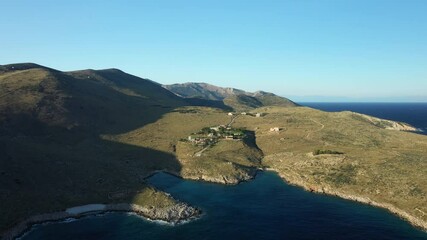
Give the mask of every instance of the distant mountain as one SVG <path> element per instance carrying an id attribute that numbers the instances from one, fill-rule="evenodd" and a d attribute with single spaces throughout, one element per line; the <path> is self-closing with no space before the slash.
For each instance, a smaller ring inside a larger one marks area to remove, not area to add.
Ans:
<path id="1" fill-rule="evenodd" d="M 163 85 L 163 87 L 175 93 L 180 96 L 187 98 L 202 98 L 212 100 L 217 100 L 221 101 L 228 97 L 236 95 L 250 95 L 250 93 L 244 91 L 239 89 L 231 88 L 224 88 L 205 83 L 194 83 L 190 82 L 190 83 L 177 84 L 167 85 Z"/>
<path id="2" fill-rule="evenodd" d="M 226 105 L 238 111 L 243 110 L 249 110 L 255 108 L 266 106 L 272 106 L 295 107 L 297 104 L 286 98 L 278 96 L 272 93 L 260 91 L 253 93 L 238 89 L 232 88 L 225 88 L 212 85 L 205 83 L 185 83 L 181 84 L 164 85 L 162 86 L 179 96 L 186 98 L 195 98 L 216 101 L 222 101 Z"/>

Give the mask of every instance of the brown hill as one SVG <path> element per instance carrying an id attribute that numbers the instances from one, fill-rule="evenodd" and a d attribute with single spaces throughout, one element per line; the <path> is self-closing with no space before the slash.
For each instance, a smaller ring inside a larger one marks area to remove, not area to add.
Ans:
<path id="1" fill-rule="evenodd" d="M 132 202 L 135 197 L 135 192 L 147 189 L 143 178 L 157 170 L 166 170 L 172 172 L 179 172 L 181 167 L 174 155 L 148 148 L 108 141 L 101 138 L 101 134 L 116 134 L 130 131 L 156 121 L 175 108 L 186 105 L 186 101 L 151 81 L 133 76 L 116 69 L 63 72 L 34 64 L 15 64 L 0 66 L 0 150 L 1 154 L 0 167 L 0 231 L 17 223 L 30 215 L 61 210 L 67 207 L 96 202 L 102 203 L 108 201 Z M 118 199 L 109 199 L 109 193 L 123 191 L 127 193 Z"/>

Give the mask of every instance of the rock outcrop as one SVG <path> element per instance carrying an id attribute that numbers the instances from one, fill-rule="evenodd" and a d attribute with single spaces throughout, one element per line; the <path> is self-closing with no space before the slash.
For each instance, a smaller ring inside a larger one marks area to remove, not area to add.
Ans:
<path id="1" fill-rule="evenodd" d="M 79 218 L 90 215 L 111 212 L 132 212 L 151 220 L 161 220 L 173 224 L 178 224 L 178 223 L 196 218 L 201 215 L 201 210 L 198 209 L 181 202 L 176 203 L 178 204 L 162 208 L 150 208 L 141 206 L 134 204 L 123 203 L 117 204 L 92 204 L 70 208 L 64 211 L 35 215 L 23 221 L 2 235 L 2 240 L 11 240 L 23 235 L 27 231 L 34 225 L 49 222 L 54 222 L 64 220 L 70 218 Z"/>
<path id="2" fill-rule="evenodd" d="M 248 181 L 254 178 L 255 178 L 256 173 L 256 169 L 254 168 L 248 169 L 250 168 L 245 168 L 247 169 L 235 169 L 233 173 L 228 175 L 222 174 L 217 175 L 205 174 L 202 173 L 198 174 L 192 173 L 183 175 L 183 178 L 188 179 L 209 182 L 229 185 L 234 185 L 238 184 L 242 182 Z"/>
<path id="3" fill-rule="evenodd" d="M 113 211 L 133 212 L 137 214 L 152 220 L 160 220 L 175 224 L 191 219 L 195 218 L 201 214 L 201 211 L 198 209 L 190 206 L 184 203 L 180 202 L 174 205 L 162 208 L 153 208 L 155 207 L 149 208 L 145 207 L 134 204 L 124 204 L 126 203 L 118 204 L 111 204 L 106 206 L 106 212 Z"/>
<path id="4" fill-rule="evenodd" d="M 352 112 L 349 113 L 353 115 L 353 117 L 358 118 L 362 120 L 368 121 L 370 123 L 378 127 L 383 128 L 388 130 L 407 131 L 411 131 L 415 132 L 420 131 L 420 130 L 406 123 L 398 122 L 374 117 L 363 114 Z"/>

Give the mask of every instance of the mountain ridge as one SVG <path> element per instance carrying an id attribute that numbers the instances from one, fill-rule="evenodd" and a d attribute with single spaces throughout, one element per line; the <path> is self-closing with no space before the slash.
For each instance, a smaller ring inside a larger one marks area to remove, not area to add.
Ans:
<path id="1" fill-rule="evenodd" d="M 210 84 L 202 82 L 186 82 L 188 83 L 165 85 L 161 85 L 165 88 L 179 96 L 186 98 L 196 98 L 219 101 L 223 101 L 225 105 L 230 107 L 237 111 L 243 111 L 266 106 L 273 106 L 294 107 L 299 105 L 284 97 L 281 97 L 272 93 L 263 91 L 249 92 L 240 89 L 225 87 L 220 87 Z"/>

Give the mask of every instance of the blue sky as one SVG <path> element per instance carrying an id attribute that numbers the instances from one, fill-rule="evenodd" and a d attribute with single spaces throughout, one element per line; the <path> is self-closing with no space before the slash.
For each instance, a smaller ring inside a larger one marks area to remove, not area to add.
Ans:
<path id="1" fill-rule="evenodd" d="M 301 101 L 427 101 L 427 0 L 401 0 L 324 0 L 240 1 L 236 0 L 172 1 L 92 1 L 0 0 L 0 64 L 20 62 L 33 62 L 63 70 L 118 68 L 132 74 L 166 84 L 181 82 L 205 82 L 226 87 L 235 87 L 251 91 L 260 90 L 269 91 Z"/>

